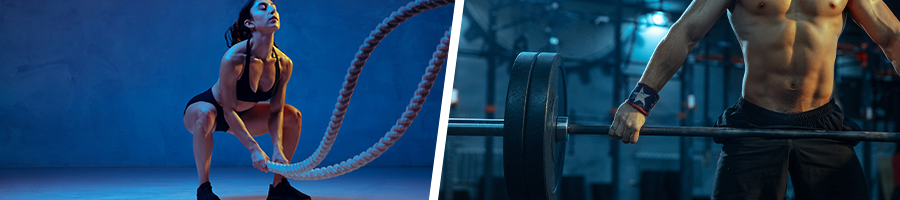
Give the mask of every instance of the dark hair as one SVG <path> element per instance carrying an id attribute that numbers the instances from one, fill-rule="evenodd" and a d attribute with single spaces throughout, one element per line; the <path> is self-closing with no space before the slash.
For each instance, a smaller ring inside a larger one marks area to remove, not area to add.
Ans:
<path id="1" fill-rule="evenodd" d="M 241 9 L 238 18 L 233 25 L 226 30 L 225 35 L 226 44 L 229 48 L 236 44 L 240 42 L 252 38 L 252 32 L 249 28 L 244 25 L 244 21 L 252 18 L 250 10 L 254 3 L 258 0 L 249 0 Z M 272 43 L 276 47 L 278 47 L 277 44 Z"/>
<path id="2" fill-rule="evenodd" d="M 249 28 L 244 25 L 244 21 L 251 18 L 250 10 L 256 1 L 257 0 L 248 0 L 245 4 L 240 10 L 238 18 L 233 25 L 226 30 L 225 35 L 226 44 L 229 48 L 238 43 L 244 40 L 250 39 L 252 36 L 252 32 Z"/>

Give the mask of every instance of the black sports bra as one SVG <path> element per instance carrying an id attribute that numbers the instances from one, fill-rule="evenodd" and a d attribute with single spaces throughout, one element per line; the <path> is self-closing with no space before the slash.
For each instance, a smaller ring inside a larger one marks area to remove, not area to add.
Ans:
<path id="1" fill-rule="evenodd" d="M 277 91 L 281 76 L 280 61 L 278 58 L 277 52 L 275 55 L 276 59 L 276 71 L 274 84 L 272 88 L 265 92 L 261 91 L 262 89 L 258 87 L 256 93 L 250 88 L 248 68 L 249 68 L 249 62 L 251 58 L 250 51 L 251 47 L 249 41 L 247 41 L 246 53 L 246 57 L 243 70 L 242 75 L 239 79 L 236 84 L 236 96 L 238 100 L 250 102 L 256 102 L 269 100 L 275 93 Z"/>

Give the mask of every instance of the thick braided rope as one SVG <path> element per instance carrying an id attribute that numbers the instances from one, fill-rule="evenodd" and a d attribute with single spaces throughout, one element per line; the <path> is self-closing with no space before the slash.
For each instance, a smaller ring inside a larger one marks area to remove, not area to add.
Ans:
<path id="1" fill-rule="evenodd" d="M 332 165 L 327 167 L 317 168 L 305 173 L 285 175 L 286 177 L 297 180 L 320 180 L 335 177 L 357 169 L 365 165 L 378 157 L 389 148 L 401 137 L 409 126 L 413 121 L 429 93 L 432 86 L 447 56 L 450 35 L 447 31 L 440 44 L 437 48 L 430 63 L 422 77 L 414 96 L 411 98 L 410 102 L 402 116 L 386 135 L 378 141 L 379 142 L 358 155 L 341 163 Z"/>
<path id="2" fill-rule="evenodd" d="M 327 177 L 323 175 L 316 176 L 304 175 L 320 163 L 328 153 L 339 131 L 351 97 L 360 73 L 371 53 L 384 37 L 401 23 L 410 18 L 424 11 L 450 4 L 455 3 L 455 0 L 416 0 L 394 12 L 374 29 L 360 47 L 353 60 L 346 76 L 332 116 L 324 137 L 316 151 L 309 157 L 301 162 L 287 165 L 271 162 L 267 162 L 270 171 L 298 180 L 318 180 L 333 177 L 356 169 L 377 157 L 400 137 L 415 117 L 429 91 L 433 83 L 433 79 L 426 84 L 427 88 L 422 87 L 429 72 L 424 75 L 415 96 L 403 116 L 387 135 L 370 149 L 340 164 L 340 166 L 356 166 L 351 169 L 346 167 L 339 167 L 343 173 L 329 173 L 335 175 Z M 446 57 L 448 45 L 443 40 L 433 58 L 429 69 L 438 68 L 429 76 L 436 76 Z M 422 102 L 414 103 L 419 96 Z M 449 33 L 445 33 L 445 38 L 449 38 Z M 426 95 L 420 97 L 420 93 Z M 438 64 L 433 64 L 439 60 Z M 366 159 L 363 163 L 361 159 Z M 336 168 L 333 164 L 332 169 Z M 435 65 L 439 67 L 431 67 Z"/>

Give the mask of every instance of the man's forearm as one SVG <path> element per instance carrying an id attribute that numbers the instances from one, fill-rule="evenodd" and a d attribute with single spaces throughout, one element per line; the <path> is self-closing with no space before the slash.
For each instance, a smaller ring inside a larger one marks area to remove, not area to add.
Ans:
<path id="1" fill-rule="evenodd" d="M 884 44 L 879 44 L 884 54 L 895 70 L 900 75 L 900 33 L 892 35 L 888 41 Z"/>
<path id="2" fill-rule="evenodd" d="M 644 72 L 640 80 L 640 82 L 644 83 L 656 90 L 660 91 L 665 85 L 674 75 L 679 70 L 687 56 L 697 43 L 688 38 L 683 32 L 678 30 L 673 27 L 672 31 L 661 41 L 652 55 Z"/>
<path id="3" fill-rule="evenodd" d="M 896 60 L 892 61 L 892 64 L 895 70 L 898 74 L 899 76 L 900 74 L 900 60 Z"/>
<path id="4" fill-rule="evenodd" d="M 894 35 L 894 36 L 889 47 L 883 49 L 885 54 L 892 64 L 895 70 L 899 75 L 900 73 L 900 33 L 898 33 Z"/>

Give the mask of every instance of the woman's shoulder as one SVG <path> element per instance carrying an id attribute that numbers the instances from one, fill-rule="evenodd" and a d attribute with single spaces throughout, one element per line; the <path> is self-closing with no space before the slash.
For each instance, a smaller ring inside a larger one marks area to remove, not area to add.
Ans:
<path id="1" fill-rule="evenodd" d="M 223 56 L 222 62 L 233 62 L 242 63 L 243 61 L 246 57 L 246 44 L 247 40 L 244 40 L 233 45 L 227 50 Z"/>
<path id="2" fill-rule="evenodd" d="M 282 64 L 285 64 L 292 65 L 292 61 L 280 48 L 276 47 L 275 46 L 276 51 L 275 53 L 277 54 L 280 62 L 282 62 Z"/>

